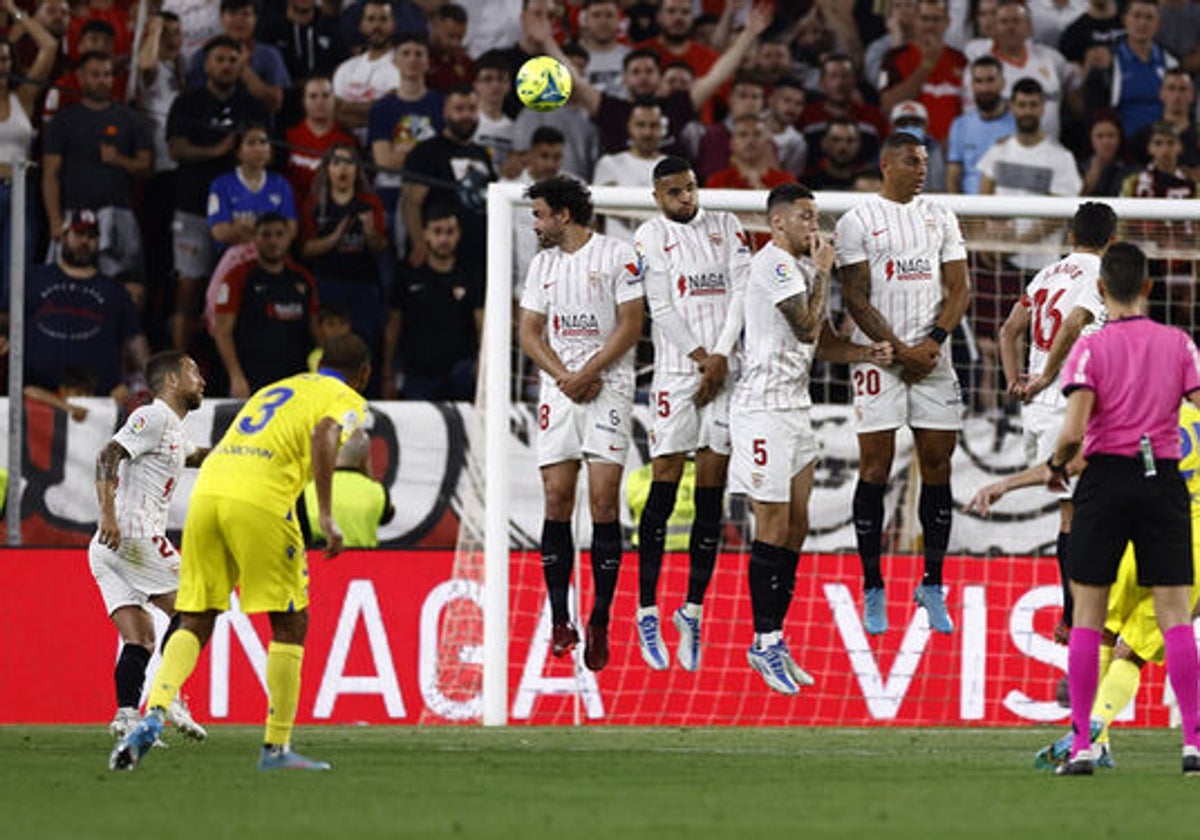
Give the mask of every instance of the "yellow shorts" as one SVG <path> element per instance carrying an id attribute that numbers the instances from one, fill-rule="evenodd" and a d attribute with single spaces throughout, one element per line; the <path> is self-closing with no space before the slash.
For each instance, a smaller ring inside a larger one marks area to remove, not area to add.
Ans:
<path id="1" fill-rule="evenodd" d="M 1132 544 L 1128 544 L 1121 559 L 1116 580 L 1110 590 L 1105 628 L 1120 637 L 1138 657 L 1148 662 L 1162 663 L 1165 658 L 1165 649 L 1161 630 L 1158 625 L 1154 608 L 1151 589 L 1137 585 L 1136 562 Z M 1200 523 L 1193 521 L 1192 539 L 1193 543 L 1194 580 L 1190 600 L 1190 606 L 1194 612 L 1200 592 L 1200 531 L 1197 527 Z"/>
<path id="2" fill-rule="evenodd" d="M 239 586 L 241 611 L 248 613 L 300 611 L 308 605 L 308 571 L 303 539 L 293 512 L 284 515 L 237 500 L 205 495 L 192 495 L 183 533 L 179 588 L 176 600 L 177 610 L 188 612 L 229 609 L 231 591 Z"/>

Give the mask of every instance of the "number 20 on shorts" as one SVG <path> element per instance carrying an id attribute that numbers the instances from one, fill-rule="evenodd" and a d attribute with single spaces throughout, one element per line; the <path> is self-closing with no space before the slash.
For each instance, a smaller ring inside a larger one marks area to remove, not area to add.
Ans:
<path id="1" fill-rule="evenodd" d="M 859 369 L 855 370 L 853 376 L 855 384 L 856 396 L 875 396 L 879 394 L 881 390 L 881 382 L 879 370 L 875 368 L 869 368 L 865 370 Z"/>

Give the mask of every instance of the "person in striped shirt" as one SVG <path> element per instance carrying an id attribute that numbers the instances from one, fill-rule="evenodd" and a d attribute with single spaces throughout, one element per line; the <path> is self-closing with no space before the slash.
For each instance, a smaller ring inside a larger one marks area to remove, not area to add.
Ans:
<path id="1" fill-rule="evenodd" d="M 942 633 L 954 632 L 942 589 L 942 563 L 949 539 L 953 506 L 950 488 L 950 461 L 962 423 L 962 403 L 958 382 L 944 343 L 964 315 L 969 298 L 965 243 L 954 212 L 920 195 L 927 171 L 927 150 L 915 136 L 899 131 L 886 138 L 881 155 L 883 188 L 844 214 L 836 225 L 836 247 L 843 298 L 856 324 L 856 336 L 893 345 L 895 364 L 857 364 L 851 369 L 860 456 L 859 477 L 852 506 L 864 578 L 864 629 L 873 636 L 886 632 L 889 623 L 880 563 L 885 495 L 893 461 L 896 429 L 905 424 L 912 429 L 921 478 L 919 516 L 924 537 L 925 573 L 914 598 L 926 611 L 931 627 Z"/>

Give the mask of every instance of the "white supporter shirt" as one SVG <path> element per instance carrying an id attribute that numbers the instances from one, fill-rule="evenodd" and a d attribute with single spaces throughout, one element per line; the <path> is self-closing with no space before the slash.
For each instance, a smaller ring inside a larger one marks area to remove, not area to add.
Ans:
<path id="1" fill-rule="evenodd" d="M 558 247 L 542 250 L 532 259 L 521 302 L 521 308 L 544 315 L 549 345 L 568 370 L 577 371 L 602 348 L 618 324 L 617 310 L 620 305 L 644 297 L 642 273 L 637 254 L 629 243 L 601 234 L 592 234 L 588 241 L 572 254 Z M 631 398 L 634 391 L 634 348 L 601 374 L 603 385 Z M 541 371 L 542 388 L 557 387 L 546 371 Z"/>
<path id="2" fill-rule="evenodd" d="M 165 534 L 170 501 L 182 475 L 186 458 L 196 450 L 183 432 L 181 419 L 163 400 L 157 400 L 134 411 L 112 439 L 130 454 L 129 460 L 122 464 L 115 500 L 118 523 L 123 537 L 144 538 Z"/>
<path id="3" fill-rule="evenodd" d="M 797 295 L 811 296 L 815 283 L 816 267 L 807 256 L 798 260 L 772 241 L 757 252 L 751 260 L 749 276 L 743 301 L 744 323 L 743 368 L 732 397 L 732 404 L 743 408 L 779 411 L 802 409 L 810 406 L 809 373 L 815 350 L 815 343 L 801 343 L 783 313 L 777 308 L 780 302 Z"/>
<path id="4" fill-rule="evenodd" d="M 696 372 L 696 363 L 687 355 L 698 347 L 728 356 L 737 337 L 736 325 L 725 330 L 735 290 L 740 293 L 747 278 L 750 265 L 749 240 L 736 216 L 728 212 L 699 209 L 693 219 L 686 223 L 674 222 L 660 215 L 640 224 L 634 236 L 636 248 L 642 261 L 646 292 L 651 314 L 655 369 L 661 372 L 690 375 Z"/>
<path id="5" fill-rule="evenodd" d="M 1047 135 L 1055 138 L 1059 136 L 1061 124 L 1060 111 L 1063 98 L 1082 83 L 1073 67 L 1057 49 L 1031 41 L 1025 42 L 1026 54 L 1024 62 L 1018 64 L 996 54 L 991 40 L 985 40 L 980 44 L 971 43 L 964 54 L 971 63 L 982 54 L 991 54 L 1001 62 L 1004 83 L 1003 98 L 1011 102 L 1013 86 L 1024 77 L 1034 78 L 1043 88 L 1045 103 L 1044 112 L 1041 121 L 1041 129 Z M 970 74 L 964 74 L 964 82 L 962 91 L 964 110 L 975 110 Z"/>
<path id="6" fill-rule="evenodd" d="M 920 194 L 904 205 L 875 194 L 869 197 L 844 214 L 836 225 L 835 244 L 839 267 L 868 262 L 870 272 L 870 303 L 888 323 L 899 340 L 911 345 L 927 337 L 934 325 L 944 297 L 941 282 L 941 264 L 966 259 L 965 242 L 954 212 Z M 861 343 L 872 341 L 857 325 L 854 338 Z"/>
<path id="7" fill-rule="evenodd" d="M 1084 331 L 1091 332 L 1099 328 L 1105 320 L 1106 311 L 1097 286 L 1101 261 L 1098 255 L 1082 253 L 1072 253 L 1040 271 L 1029 284 L 1020 301 L 1030 312 L 1030 340 L 1028 362 L 1029 373 L 1035 376 L 1042 373 L 1053 342 L 1062 324 L 1075 308 L 1082 307 L 1092 313 L 1094 321 Z M 1056 408 L 1066 407 L 1066 400 L 1058 387 L 1052 385 L 1043 390 L 1034 398 L 1034 402 Z"/>
<path id="8" fill-rule="evenodd" d="M 389 50 L 373 61 L 366 52 L 344 61 L 336 68 L 332 80 L 332 88 L 336 98 L 351 103 L 372 103 L 399 87 L 400 81 L 399 72 L 393 58 L 393 52 Z M 367 127 L 362 127 L 352 131 L 361 146 L 366 144 Z"/>

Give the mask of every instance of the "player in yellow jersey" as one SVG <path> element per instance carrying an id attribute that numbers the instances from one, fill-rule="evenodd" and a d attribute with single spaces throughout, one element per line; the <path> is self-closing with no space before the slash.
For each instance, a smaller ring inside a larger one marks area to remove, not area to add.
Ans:
<path id="1" fill-rule="evenodd" d="M 1138 586 L 1136 560 L 1132 545 L 1128 545 L 1122 557 L 1116 582 L 1110 590 L 1101 648 L 1101 679 L 1091 713 L 1091 737 L 1099 749 L 1098 767 L 1115 767 L 1109 740 L 1109 726 L 1115 717 L 1135 696 L 1140 685 L 1141 667 L 1148 662 L 1162 663 L 1165 658 L 1164 640 L 1155 615 L 1151 588 Z M 1185 400 L 1180 407 L 1179 426 L 1182 449 L 1179 471 L 1186 481 L 1191 499 L 1193 554 L 1195 578 L 1191 594 L 1192 615 L 1196 615 L 1200 589 L 1200 410 Z M 993 504 L 1009 491 L 1025 486 L 1044 485 L 1049 476 L 1049 466 L 1041 464 L 981 489 L 967 507 L 986 516 Z M 1035 754 L 1035 767 L 1048 768 L 1067 761 L 1073 736 L 1069 733 Z"/>
<path id="2" fill-rule="evenodd" d="M 185 527 L 176 609 L 182 616 L 180 629 L 169 640 L 141 722 L 112 750 L 110 769 L 132 769 L 154 743 L 163 725 L 164 709 L 192 671 L 220 613 L 230 608 L 230 591 L 240 586 L 241 609 L 247 613 L 268 613 L 273 634 L 267 653 L 266 677 L 269 707 L 259 769 L 327 770 L 331 765 L 290 752 L 290 739 L 299 699 L 301 666 L 308 619 L 308 572 L 302 536 L 293 509 L 310 473 L 316 485 L 320 528 L 327 536 L 326 557 L 336 556 L 343 548 L 343 537 L 332 515 L 332 476 L 339 445 L 365 421 L 367 406 L 360 392 L 370 377 L 370 351 L 359 337 L 345 334 L 326 342 L 320 370 L 279 380 L 252 394 L 203 464 L 191 497 Z"/>

